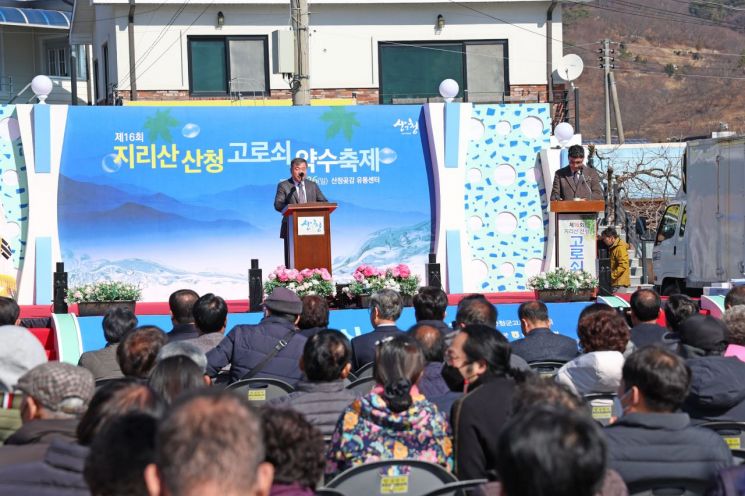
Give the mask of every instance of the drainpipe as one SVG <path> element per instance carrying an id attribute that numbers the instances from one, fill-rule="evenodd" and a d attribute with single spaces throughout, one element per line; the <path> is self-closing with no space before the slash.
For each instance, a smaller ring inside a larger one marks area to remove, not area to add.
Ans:
<path id="1" fill-rule="evenodd" d="M 552 0 L 548 8 L 546 15 L 546 55 L 547 65 L 546 69 L 547 79 L 547 102 L 551 104 L 553 103 L 553 82 L 552 77 L 553 58 L 552 54 L 553 36 L 553 12 L 558 3 L 558 0 Z M 553 106 L 551 106 L 550 110 L 553 119 Z"/>
<path id="2" fill-rule="evenodd" d="M 129 0 L 128 29 L 129 53 L 130 92 L 130 100 L 134 101 L 138 100 L 136 83 L 135 60 L 135 49 L 134 26 L 135 4 L 135 0 Z"/>

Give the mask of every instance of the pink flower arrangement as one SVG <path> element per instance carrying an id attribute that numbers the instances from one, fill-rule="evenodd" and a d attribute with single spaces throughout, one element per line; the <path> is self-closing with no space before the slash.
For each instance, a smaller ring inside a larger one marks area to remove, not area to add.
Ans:
<path id="1" fill-rule="evenodd" d="M 264 291 L 267 295 L 275 288 L 279 286 L 285 287 L 295 292 L 301 297 L 307 295 L 314 294 L 324 296 L 331 296 L 335 295 L 336 291 L 331 275 L 326 268 L 303 269 L 299 271 L 295 269 L 289 269 L 284 266 L 278 266 L 275 270 L 268 275 L 268 280 L 264 285 Z"/>
<path id="2" fill-rule="evenodd" d="M 409 267 L 405 264 L 398 264 L 394 266 L 382 269 L 366 264 L 359 265 L 352 275 L 354 282 L 350 284 L 348 291 L 354 294 L 370 294 L 381 289 L 392 289 L 403 294 L 412 295 L 417 291 L 419 279 L 418 276 L 413 275 Z"/>

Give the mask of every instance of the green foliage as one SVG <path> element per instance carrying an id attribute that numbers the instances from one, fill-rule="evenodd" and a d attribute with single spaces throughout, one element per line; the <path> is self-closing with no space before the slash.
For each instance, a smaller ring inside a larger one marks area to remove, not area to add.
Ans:
<path id="1" fill-rule="evenodd" d="M 356 118 L 355 113 L 347 111 L 344 107 L 334 107 L 320 116 L 321 120 L 327 122 L 328 126 L 326 134 L 326 138 L 329 139 L 335 137 L 339 132 L 343 133 L 347 140 L 351 140 L 354 133 L 354 127 L 360 126 L 360 124 Z"/>
<path id="2" fill-rule="evenodd" d="M 719 0 L 708 0 L 705 2 L 698 2 L 694 1 L 689 4 L 689 12 L 693 15 L 698 17 L 716 22 L 720 22 L 726 18 L 726 10 L 720 5 L 730 3 Z"/>
<path id="3" fill-rule="evenodd" d="M 143 127 L 147 130 L 147 136 L 148 140 L 154 143 L 161 137 L 166 143 L 171 143 L 173 139 L 171 133 L 170 128 L 174 127 L 179 125 L 179 121 L 170 115 L 170 110 L 157 110 L 154 116 L 147 118 Z"/>
<path id="4" fill-rule="evenodd" d="M 67 289 L 67 303 L 94 302 L 125 301 L 138 301 L 141 297 L 141 289 L 134 284 L 115 281 L 103 281 Z"/>
<path id="5" fill-rule="evenodd" d="M 674 76 L 677 70 L 677 66 L 675 64 L 669 63 L 667 64 L 666 64 L 664 68 L 664 72 L 670 77 Z"/>
<path id="6" fill-rule="evenodd" d="M 560 289 L 572 292 L 582 289 L 592 289 L 597 287 L 598 281 L 593 275 L 585 271 L 573 271 L 560 267 L 555 270 L 532 277 L 528 281 L 528 287 L 535 289 Z"/>

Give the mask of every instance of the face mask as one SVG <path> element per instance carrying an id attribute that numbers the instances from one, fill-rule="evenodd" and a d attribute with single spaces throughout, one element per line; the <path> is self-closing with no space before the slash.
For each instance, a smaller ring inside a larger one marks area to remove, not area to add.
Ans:
<path id="1" fill-rule="evenodd" d="M 454 392 L 464 392 L 465 383 L 464 379 L 458 368 L 448 364 L 445 364 L 441 371 L 441 375 L 450 390 Z"/>

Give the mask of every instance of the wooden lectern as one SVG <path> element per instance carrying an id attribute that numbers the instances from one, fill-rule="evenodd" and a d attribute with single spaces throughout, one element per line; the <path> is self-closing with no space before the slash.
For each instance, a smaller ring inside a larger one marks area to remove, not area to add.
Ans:
<path id="1" fill-rule="evenodd" d="M 321 202 L 309 203 L 290 204 L 281 212 L 288 219 L 288 231 L 290 268 L 294 268 L 300 270 L 308 268 L 326 268 L 331 274 L 332 268 L 330 222 L 330 213 L 338 207 L 336 203 Z"/>
<path id="2" fill-rule="evenodd" d="M 555 224 L 556 228 L 555 243 L 555 266 L 573 270 L 586 270 L 597 277 L 597 223 L 598 213 L 604 211 L 605 203 L 601 200 L 565 200 L 565 201 L 550 201 L 550 211 L 556 215 Z"/>

